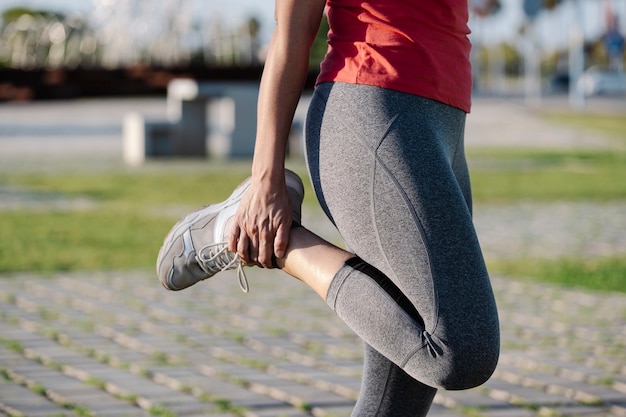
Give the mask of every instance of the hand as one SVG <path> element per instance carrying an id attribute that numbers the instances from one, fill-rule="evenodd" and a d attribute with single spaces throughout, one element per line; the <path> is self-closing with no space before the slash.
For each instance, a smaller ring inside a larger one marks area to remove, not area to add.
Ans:
<path id="1" fill-rule="evenodd" d="M 283 176 L 282 182 L 272 183 L 265 181 L 256 181 L 253 177 L 251 186 L 242 198 L 235 216 L 229 239 L 229 250 L 237 253 L 243 262 L 267 268 L 272 268 L 272 254 L 281 259 L 285 254 L 288 243 L 292 220 L 292 210 Z"/>

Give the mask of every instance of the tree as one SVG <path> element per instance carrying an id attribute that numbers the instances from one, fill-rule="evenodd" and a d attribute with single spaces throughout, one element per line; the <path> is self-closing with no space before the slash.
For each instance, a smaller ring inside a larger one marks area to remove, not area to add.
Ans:
<path id="1" fill-rule="evenodd" d="M 563 0 L 542 0 L 543 2 L 543 7 L 548 10 L 551 10 L 557 7 L 562 1 Z"/>
<path id="2" fill-rule="evenodd" d="M 46 20 L 62 20 L 66 17 L 60 13 L 43 10 L 39 10 L 22 7 L 15 7 L 5 10 L 2 14 L 2 18 L 3 26 L 16 21 L 21 17 L 25 15 L 34 16 L 40 16 L 46 18 Z"/>
<path id="3" fill-rule="evenodd" d="M 502 6 L 499 0 L 470 0 L 470 10 L 475 14 L 481 17 L 486 17 L 498 13 L 502 7 Z"/>
<path id="4" fill-rule="evenodd" d="M 19 7 L 9 9 L 2 13 L 2 25 L 0 29 L 0 66 L 26 69 L 41 68 L 76 67 L 82 65 L 94 65 L 97 58 L 97 42 L 93 32 L 81 17 L 67 17 L 63 14 L 44 10 L 37 10 Z"/>

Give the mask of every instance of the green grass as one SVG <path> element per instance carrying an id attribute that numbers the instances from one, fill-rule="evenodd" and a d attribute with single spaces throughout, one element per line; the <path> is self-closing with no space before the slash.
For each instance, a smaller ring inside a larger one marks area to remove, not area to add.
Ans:
<path id="1" fill-rule="evenodd" d="M 140 168 L 111 171 L 41 173 L 0 173 L 0 185 L 17 187 L 38 195 L 90 199 L 92 206 L 75 210 L 47 209 L 43 207 L 0 211 L 0 274 L 22 271 L 47 272 L 77 270 L 96 270 L 153 269 L 156 255 L 163 238 L 178 216 L 199 206 L 223 200 L 249 172 L 249 162 L 228 164 L 204 162 L 200 163 L 154 162 Z M 593 201 L 601 203 L 611 201 L 626 201 L 626 151 L 615 150 L 575 151 L 503 149 L 470 149 L 468 153 L 475 204 L 512 204 L 523 201 Z M 552 281 L 570 285 L 580 285 L 595 289 L 626 292 L 626 260 L 619 258 L 597 259 L 560 259 L 552 261 L 532 259 L 497 260 L 489 267 L 493 272 Z M 597 120 L 598 129 L 612 129 L 616 138 L 626 137 L 622 120 Z M 305 204 L 313 207 L 316 203 L 309 185 L 305 180 L 306 193 Z M 306 176 L 306 170 L 300 161 L 291 161 L 291 168 Z M 559 114 L 560 122 L 574 124 L 577 120 Z"/>
<path id="2" fill-rule="evenodd" d="M 550 282 L 572 287 L 583 287 L 588 289 L 606 291 L 626 292 L 626 257 L 609 257 L 605 258 L 572 259 L 568 258 L 553 260 L 521 259 L 502 261 L 496 261 L 489 266 L 491 270 L 498 273 L 516 277 Z"/>
<path id="3" fill-rule="evenodd" d="M 474 199 L 477 203 L 488 203 L 511 202 L 526 200 L 539 201 L 582 201 L 586 200 L 601 201 L 622 200 L 626 199 L 626 152 L 604 151 L 572 151 L 568 152 L 558 151 L 518 150 L 500 150 L 469 151 L 468 155 L 471 173 Z"/>
<path id="4" fill-rule="evenodd" d="M 109 270 L 153 268 L 158 250 L 166 233 L 181 214 L 206 204 L 223 200 L 248 173 L 249 167 L 243 164 L 221 165 L 206 164 L 195 169 L 181 169 L 179 165 L 162 164 L 137 170 L 127 170 L 122 172 L 60 173 L 55 175 L 33 174 L 0 174 L 0 185 L 8 185 L 41 195 L 69 198 L 88 198 L 95 203 L 92 208 L 73 210 L 58 210 L 37 206 L 32 210 L 0 210 L 0 273 L 24 271 L 46 272 L 80 270 Z M 313 198 L 309 188 L 307 199 L 311 202 Z"/>
<path id="5" fill-rule="evenodd" d="M 47 212 L 43 213 L 7 212 L 0 214 L 0 272 L 21 271 L 55 271 L 111 269 L 125 269 L 146 266 L 155 259 L 156 252 L 171 222 L 163 218 L 143 214 L 138 210 L 119 211 L 104 208 L 85 212 Z"/>
<path id="6" fill-rule="evenodd" d="M 229 195 L 232 190 L 247 174 L 247 168 L 242 164 L 194 165 L 198 169 L 184 169 L 179 165 L 155 164 L 139 169 L 131 169 L 114 172 L 102 172 L 98 171 L 83 173 L 62 172 L 58 174 L 36 173 L 18 175 L 0 174 L 0 184 L 25 186 L 30 190 L 52 194 L 58 193 L 71 197 L 89 197 L 104 203 L 115 203 L 132 207 L 145 207 L 162 204 L 189 204 L 194 205 L 203 204 L 212 199 L 221 199 Z"/>

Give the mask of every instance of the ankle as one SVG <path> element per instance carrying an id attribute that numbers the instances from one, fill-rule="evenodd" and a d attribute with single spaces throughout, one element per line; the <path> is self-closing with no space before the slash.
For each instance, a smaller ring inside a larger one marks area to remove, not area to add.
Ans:
<path id="1" fill-rule="evenodd" d="M 354 255 L 326 241 L 303 227 L 296 227 L 291 230 L 289 244 L 285 257 L 276 259 L 278 267 L 288 274 L 302 281 L 312 288 L 320 297 L 324 300 L 331 281 L 344 263 Z"/>

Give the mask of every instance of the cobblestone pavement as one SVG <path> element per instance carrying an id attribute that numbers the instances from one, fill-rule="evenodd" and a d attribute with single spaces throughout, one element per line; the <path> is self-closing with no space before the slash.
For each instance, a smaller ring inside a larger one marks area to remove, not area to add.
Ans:
<path id="1" fill-rule="evenodd" d="M 533 258 L 538 259 L 568 257 L 589 257 L 622 256 L 626 255 L 626 202 L 619 201 L 601 203 L 577 202 L 523 203 L 497 206 L 480 206 L 475 208 L 474 217 L 476 226 L 486 258 L 491 259 Z"/>
<path id="2" fill-rule="evenodd" d="M 181 292 L 163 291 L 153 274 L 142 271 L 57 274 L 45 277 L 27 274 L 0 276 L 0 416 L 58 417 L 62 416 L 259 417 L 349 416 L 358 392 L 362 362 L 361 343 L 310 289 L 278 272 L 250 269 L 251 294 L 242 294 L 231 271 Z M 626 417 L 626 295 L 576 290 L 494 276 L 493 281 L 501 316 L 502 354 L 496 374 L 483 386 L 469 391 L 439 392 L 430 415 L 450 417 L 602 416 Z M 41 168 L 52 169 L 75 158 L 73 168 L 106 169 L 116 166 L 121 150 L 118 121 L 132 106 L 157 116 L 165 109 L 160 102 L 136 100 L 123 102 L 67 103 L 52 107 L 38 104 L 3 108 L 0 114 L 0 170 Z M 595 204 L 580 202 L 476 207 L 475 214 L 477 229 L 487 258 L 621 255 L 626 254 L 626 202 Z M 468 122 L 468 146 L 525 145 L 528 138 L 553 147 L 613 146 L 609 141 L 579 131 L 547 127 L 522 109 L 487 100 L 479 102 Z M 89 200 L 69 201 L 61 196 L 24 195 L 24 190 L 0 188 L 0 209 L 36 209 L 51 203 L 54 207 L 84 209 L 96 203 Z M 328 223 L 321 222 L 317 213 L 305 213 L 305 222 L 331 240 L 337 238 Z M 57 127 L 44 135 L 39 127 L 23 128 L 33 118 L 46 120 Z M 68 110 L 81 113 L 79 129 L 69 123 Z M 503 130 L 516 134 L 498 136 Z M 20 140 L 10 140 L 14 132 Z M 71 129 L 73 137 L 63 136 Z"/>
<path id="3" fill-rule="evenodd" d="M 3 279 L 0 296 L 0 415 L 53 416 L 95 415 L 102 416 L 234 416 L 259 417 L 348 416 L 358 393 L 361 370 L 361 344 L 312 291 L 279 272 L 248 270 L 252 288 L 250 294 L 241 294 L 232 271 L 176 294 L 162 289 L 152 275 L 144 272 L 61 274 L 43 279 L 37 276 L 21 275 Z M 503 337 L 501 361 L 493 378 L 483 386 L 469 391 L 439 392 L 432 410 L 432 416 L 626 416 L 626 295 L 596 294 L 493 277 L 501 315 Z"/>

